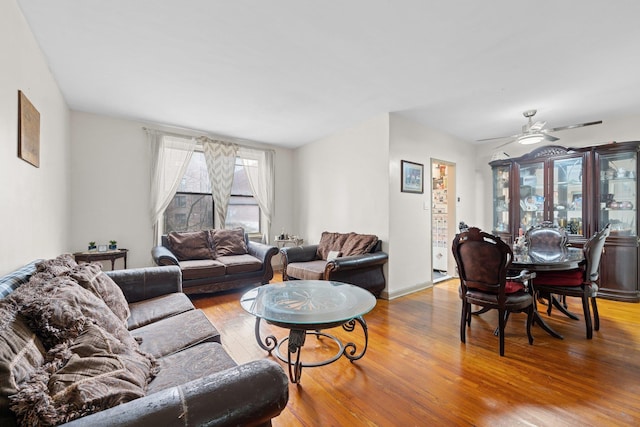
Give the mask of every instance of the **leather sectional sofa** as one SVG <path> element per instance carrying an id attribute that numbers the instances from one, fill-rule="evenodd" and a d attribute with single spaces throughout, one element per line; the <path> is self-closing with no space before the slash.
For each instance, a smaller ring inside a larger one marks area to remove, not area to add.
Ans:
<path id="1" fill-rule="evenodd" d="M 220 344 L 220 335 L 201 310 L 197 310 L 182 290 L 180 269 L 175 266 L 145 268 L 102 272 L 98 264 L 76 264 L 71 256 L 65 255 L 52 260 L 34 262 L 0 279 L 0 426 L 16 425 L 157 426 L 221 426 L 254 425 L 267 426 L 286 406 L 288 399 L 288 379 L 280 365 L 265 358 L 237 366 Z"/>

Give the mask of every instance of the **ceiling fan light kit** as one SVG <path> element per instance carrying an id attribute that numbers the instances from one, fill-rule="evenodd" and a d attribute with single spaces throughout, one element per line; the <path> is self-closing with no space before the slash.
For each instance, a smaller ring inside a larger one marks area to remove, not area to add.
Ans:
<path id="1" fill-rule="evenodd" d="M 523 135 L 517 138 L 517 142 L 524 145 L 536 144 L 545 139 L 545 135 L 540 133 L 536 133 L 532 134 L 529 134 Z"/>

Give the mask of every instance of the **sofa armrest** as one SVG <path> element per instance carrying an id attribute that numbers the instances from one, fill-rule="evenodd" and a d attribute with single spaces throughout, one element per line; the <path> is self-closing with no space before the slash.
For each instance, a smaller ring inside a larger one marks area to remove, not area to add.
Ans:
<path id="1" fill-rule="evenodd" d="M 317 259 L 317 253 L 318 245 L 308 245 L 304 246 L 300 246 L 284 247 L 280 249 L 280 252 L 283 256 L 285 265 L 290 263 L 299 262 L 307 262 L 312 261 Z"/>
<path id="2" fill-rule="evenodd" d="M 379 265 L 382 265 L 386 263 L 388 259 L 388 254 L 379 250 L 378 252 L 368 253 L 359 255 L 343 257 L 339 257 L 331 261 L 329 261 L 325 267 L 325 272 L 342 271 L 358 269 Z"/>
<path id="3" fill-rule="evenodd" d="M 176 266 L 161 266 L 120 270 L 106 271 L 105 273 L 114 280 L 117 285 L 121 288 L 126 299 L 130 303 L 136 302 L 171 293 L 182 292 L 182 277 L 180 268 Z"/>
<path id="4" fill-rule="evenodd" d="M 155 393 L 73 421 L 64 425 L 69 426 L 139 426 L 143 425 L 156 426 L 197 426 L 201 425 L 214 426 L 253 426 L 267 423 L 285 408 L 288 400 L 288 379 L 282 368 L 274 361 L 262 359 L 244 364 L 215 374 Z"/>
<path id="5" fill-rule="evenodd" d="M 252 241 L 249 241 L 247 248 L 249 254 L 262 261 L 265 265 L 271 262 L 271 258 L 278 253 L 278 249 L 274 246 L 272 246 Z"/>
<path id="6" fill-rule="evenodd" d="M 167 247 L 161 245 L 153 247 L 151 253 L 155 263 L 159 266 L 166 265 L 179 265 L 179 262 L 177 258 Z"/>

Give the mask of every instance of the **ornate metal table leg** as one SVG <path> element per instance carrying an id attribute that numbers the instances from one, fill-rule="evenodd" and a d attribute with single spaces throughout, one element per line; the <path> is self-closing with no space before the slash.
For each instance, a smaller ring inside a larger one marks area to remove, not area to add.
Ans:
<path id="1" fill-rule="evenodd" d="M 344 346 L 344 356 L 348 358 L 352 362 L 359 359 L 363 357 L 367 349 L 368 343 L 368 328 L 366 323 L 362 317 L 358 317 L 351 320 L 343 325 L 343 329 L 351 333 L 355 329 L 356 321 L 360 324 L 363 330 L 365 339 L 364 347 L 360 353 L 356 355 L 357 348 L 355 344 L 351 342 L 346 343 Z"/>
<path id="2" fill-rule="evenodd" d="M 302 368 L 302 364 L 300 360 L 301 349 L 304 344 L 306 336 L 306 331 L 304 330 L 291 329 L 290 331 L 288 343 L 288 353 L 287 360 L 289 371 L 289 377 L 293 384 L 298 384 L 300 380 Z M 296 353 L 296 359 L 294 364 L 292 364 L 291 359 L 292 353 Z M 293 372 L 291 371 L 293 366 Z"/>
<path id="3" fill-rule="evenodd" d="M 261 319 L 260 317 L 256 317 L 255 329 L 255 333 L 256 339 L 260 347 L 268 352 L 269 356 L 277 345 L 277 339 L 272 335 L 266 336 L 264 343 L 262 341 L 260 335 L 260 323 Z"/>

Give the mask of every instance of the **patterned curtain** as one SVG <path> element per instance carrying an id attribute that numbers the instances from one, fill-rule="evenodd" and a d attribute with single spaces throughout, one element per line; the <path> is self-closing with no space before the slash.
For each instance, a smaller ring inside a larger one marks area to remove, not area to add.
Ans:
<path id="1" fill-rule="evenodd" d="M 212 139 L 205 137 L 201 137 L 197 140 L 202 143 L 214 201 L 215 213 L 215 220 L 214 225 L 219 228 L 225 228 L 225 224 L 227 209 L 233 181 L 236 156 L 238 148 L 236 144 Z"/>

